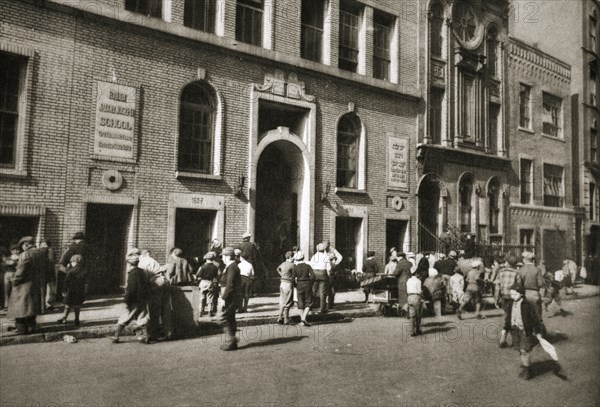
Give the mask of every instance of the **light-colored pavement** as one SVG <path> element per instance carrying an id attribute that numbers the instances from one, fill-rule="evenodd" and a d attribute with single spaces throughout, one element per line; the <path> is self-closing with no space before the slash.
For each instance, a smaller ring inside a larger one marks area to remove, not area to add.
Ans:
<path id="1" fill-rule="evenodd" d="M 422 337 L 410 338 L 406 319 L 397 318 L 362 318 L 346 323 L 316 325 L 312 327 L 265 325 L 240 328 L 240 349 L 233 352 L 220 352 L 221 335 L 150 345 L 139 344 L 132 338 L 125 343 L 113 345 L 106 339 L 84 340 L 75 344 L 60 342 L 3 347 L 0 354 L 0 406 L 254 406 L 419 406 L 473 407 L 478 406 L 535 406 L 546 407 L 599 405 L 600 299 L 596 297 L 566 301 L 563 306 L 570 314 L 565 317 L 546 317 L 550 340 L 556 347 L 563 370 L 567 376 L 566 381 L 553 374 L 555 365 L 538 345 L 531 354 L 535 376 L 529 381 L 518 379 L 520 357 L 515 349 L 499 349 L 496 344 L 502 319 L 500 310 L 489 310 L 487 319 L 479 320 L 467 313 L 465 321 L 458 321 L 455 316 L 425 319 Z"/>

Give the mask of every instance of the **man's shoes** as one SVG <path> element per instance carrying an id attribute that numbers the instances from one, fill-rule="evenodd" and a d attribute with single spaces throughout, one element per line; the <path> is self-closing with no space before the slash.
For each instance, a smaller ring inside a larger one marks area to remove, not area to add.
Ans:
<path id="1" fill-rule="evenodd" d="M 221 345 L 220 348 L 221 350 L 226 351 L 230 351 L 237 350 L 238 348 L 237 343 L 235 342 L 227 344 L 225 344 Z"/>
<path id="2" fill-rule="evenodd" d="M 283 325 L 284 324 L 284 320 L 280 318 L 277 320 L 277 322 L 279 325 Z"/>
<path id="3" fill-rule="evenodd" d="M 78 327 L 82 324 L 81 323 L 79 319 L 75 319 L 74 324 L 74 325 Z"/>
<path id="4" fill-rule="evenodd" d="M 303 320 L 300 324 L 303 326 L 308 327 L 312 326 L 312 325 L 308 323 L 309 322 Z"/>
<path id="5" fill-rule="evenodd" d="M 118 336 L 112 335 L 114 336 L 109 336 L 109 340 L 110 338 L 112 342 L 113 343 L 115 344 L 120 342 L 120 340 Z"/>
<path id="6" fill-rule="evenodd" d="M 56 322 L 60 324 L 66 324 L 66 322 L 67 322 L 65 318 L 64 317 L 59 319 Z"/>
<path id="7" fill-rule="evenodd" d="M 520 378 L 524 380 L 529 380 L 531 377 L 531 373 L 529 367 L 522 366 L 521 369 L 521 371 L 518 376 Z"/>
<path id="8" fill-rule="evenodd" d="M 499 348 L 506 348 L 508 347 L 508 343 L 505 341 L 503 341 L 499 343 Z"/>
<path id="9" fill-rule="evenodd" d="M 420 335 L 422 334 L 422 332 L 420 328 L 417 329 L 417 334 Z"/>

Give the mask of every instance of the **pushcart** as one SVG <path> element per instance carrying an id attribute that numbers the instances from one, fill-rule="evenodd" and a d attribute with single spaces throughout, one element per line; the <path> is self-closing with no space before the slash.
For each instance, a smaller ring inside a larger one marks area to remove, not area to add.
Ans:
<path id="1" fill-rule="evenodd" d="M 384 316 L 394 314 L 400 316 L 401 310 L 398 305 L 398 281 L 397 277 L 383 274 L 381 274 L 361 281 L 361 288 L 367 288 L 371 289 L 371 301 L 375 304 L 379 304 L 378 312 Z"/>

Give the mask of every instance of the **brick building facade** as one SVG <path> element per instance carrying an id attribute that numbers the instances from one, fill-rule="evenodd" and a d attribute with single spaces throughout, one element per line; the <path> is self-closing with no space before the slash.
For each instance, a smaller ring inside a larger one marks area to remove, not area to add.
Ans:
<path id="1" fill-rule="evenodd" d="M 1 2 L 0 47 L 2 71 L 3 114 L 0 177 L 2 246 L 26 234 L 50 239 L 55 247 L 62 248 L 76 231 L 84 230 L 93 249 L 97 291 L 113 291 L 124 283 L 123 253 L 129 245 L 151 249 L 161 263 L 173 246 L 182 247 L 189 256 L 203 255 L 213 237 L 229 245 L 238 244 L 244 231 L 251 231 L 271 268 L 293 244 L 312 255 L 316 243 L 328 239 L 347 257 L 347 267 L 360 268 L 367 249 L 377 251 L 381 261 L 391 245 L 411 250 L 415 242 L 415 157 L 419 102 L 417 37 L 419 12 L 405 10 L 406 2 L 287 1 L 132 1 L 128 0 L 27 2 L 12 0 Z"/>

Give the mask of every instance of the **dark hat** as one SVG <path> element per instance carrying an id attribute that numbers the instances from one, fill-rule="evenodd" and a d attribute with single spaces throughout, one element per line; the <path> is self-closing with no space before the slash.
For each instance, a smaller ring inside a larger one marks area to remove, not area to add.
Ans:
<path id="1" fill-rule="evenodd" d="M 33 244 L 34 242 L 34 238 L 31 236 L 26 236 L 24 237 L 23 237 L 19 240 L 18 245 L 20 248 L 24 243 L 28 243 Z"/>
<path id="2" fill-rule="evenodd" d="M 204 259 L 209 260 L 214 260 L 216 257 L 216 253 L 213 251 L 209 251 L 209 252 L 205 254 Z"/>
<path id="3" fill-rule="evenodd" d="M 76 232 L 73 237 L 72 240 L 83 240 L 84 238 L 84 233 L 80 231 L 78 232 Z"/>
<path id="4" fill-rule="evenodd" d="M 368 251 L 367 253 L 367 257 L 371 257 L 375 256 L 375 251 Z"/>
<path id="5" fill-rule="evenodd" d="M 516 281 L 511 285 L 510 289 L 518 292 L 522 294 L 524 294 L 524 290 L 525 291 L 523 286 L 520 282 Z"/>
<path id="6" fill-rule="evenodd" d="M 402 252 L 398 252 L 397 255 L 397 257 L 402 257 L 406 258 L 406 253 Z"/>
<path id="7" fill-rule="evenodd" d="M 11 245 L 10 249 L 11 251 L 14 250 L 21 250 L 21 249 L 20 245 L 16 244 L 12 244 L 14 245 Z"/>
<path id="8" fill-rule="evenodd" d="M 225 247 L 222 252 L 223 257 L 224 256 L 228 256 L 233 257 L 235 253 L 234 249 L 231 247 Z"/>

